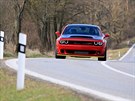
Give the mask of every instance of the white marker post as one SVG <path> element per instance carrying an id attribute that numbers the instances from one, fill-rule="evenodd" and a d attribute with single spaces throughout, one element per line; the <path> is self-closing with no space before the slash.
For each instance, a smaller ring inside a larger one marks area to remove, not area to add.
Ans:
<path id="1" fill-rule="evenodd" d="M 0 31 L 0 59 L 3 59 L 4 49 L 4 32 L 2 31 Z"/>
<path id="2" fill-rule="evenodd" d="M 19 38 L 18 53 L 18 65 L 17 80 L 17 90 L 21 90 L 24 89 L 24 85 L 25 75 L 25 60 L 26 54 L 25 56 L 26 46 L 26 35 L 22 33 L 19 34 Z"/>
<path id="3" fill-rule="evenodd" d="M 119 50 L 118 57 L 121 57 L 121 54 Z"/>

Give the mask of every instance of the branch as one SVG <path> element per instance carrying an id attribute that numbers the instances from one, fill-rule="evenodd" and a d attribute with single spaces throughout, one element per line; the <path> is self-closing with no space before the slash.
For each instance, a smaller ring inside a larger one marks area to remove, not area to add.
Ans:
<path id="1" fill-rule="evenodd" d="M 20 6 L 18 2 L 18 0 L 13 0 L 14 2 L 14 6 L 16 6 L 19 10 L 20 12 Z"/>
<path id="2" fill-rule="evenodd" d="M 81 11 L 73 15 L 69 18 L 64 21 L 68 21 L 73 18 L 79 14 L 83 13 L 85 11 Z"/>
<path id="3" fill-rule="evenodd" d="M 21 17 L 23 13 L 25 6 L 28 0 L 24 0 L 22 7 L 20 9 L 19 16 Z"/>

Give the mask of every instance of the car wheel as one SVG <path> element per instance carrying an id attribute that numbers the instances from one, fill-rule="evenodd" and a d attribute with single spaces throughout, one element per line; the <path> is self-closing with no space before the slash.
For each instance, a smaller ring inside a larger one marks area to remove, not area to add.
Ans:
<path id="1" fill-rule="evenodd" d="M 67 57 L 65 56 L 59 56 L 57 55 L 57 51 L 55 51 L 55 58 L 58 59 L 65 59 Z"/>
<path id="2" fill-rule="evenodd" d="M 98 58 L 98 61 L 106 61 L 107 57 L 107 50 L 106 48 L 104 55 L 104 57 L 102 58 Z"/>

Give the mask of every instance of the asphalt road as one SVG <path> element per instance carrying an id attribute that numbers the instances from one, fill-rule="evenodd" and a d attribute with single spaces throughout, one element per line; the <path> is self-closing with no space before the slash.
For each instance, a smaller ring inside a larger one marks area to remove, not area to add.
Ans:
<path id="1" fill-rule="evenodd" d="M 104 98 L 108 100 L 119 101 L 135 101 L 135 44 L 134 46 L 127 54 L 119 60 L 118 61 L 114 61 L 100 62 L 96 60 L 84 59 L 71 58 L 63 60 L 62 59 L 46 58 L 30 59 L 26 59 L 26 73 L 40 78 L 46 80 L 59 84 L 70 87 L 71 88 L 79 90 L 86 93 L 95 95 Z M 15 60 L 10 60 L 6 61 L 6 64 L 11 67 L 15 69 L 17 68 L 16 62 L 17 60 L 13 59 Z"/>

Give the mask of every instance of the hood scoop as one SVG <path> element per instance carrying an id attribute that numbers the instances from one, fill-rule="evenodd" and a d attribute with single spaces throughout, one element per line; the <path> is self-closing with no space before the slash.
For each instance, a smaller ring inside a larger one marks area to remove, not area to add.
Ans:
<path id="1" fill-rule="evenodd" d="M 93 39 L 93 37 L 89 36 L 70 36 L 70 38 L 89 38 Z"/>

